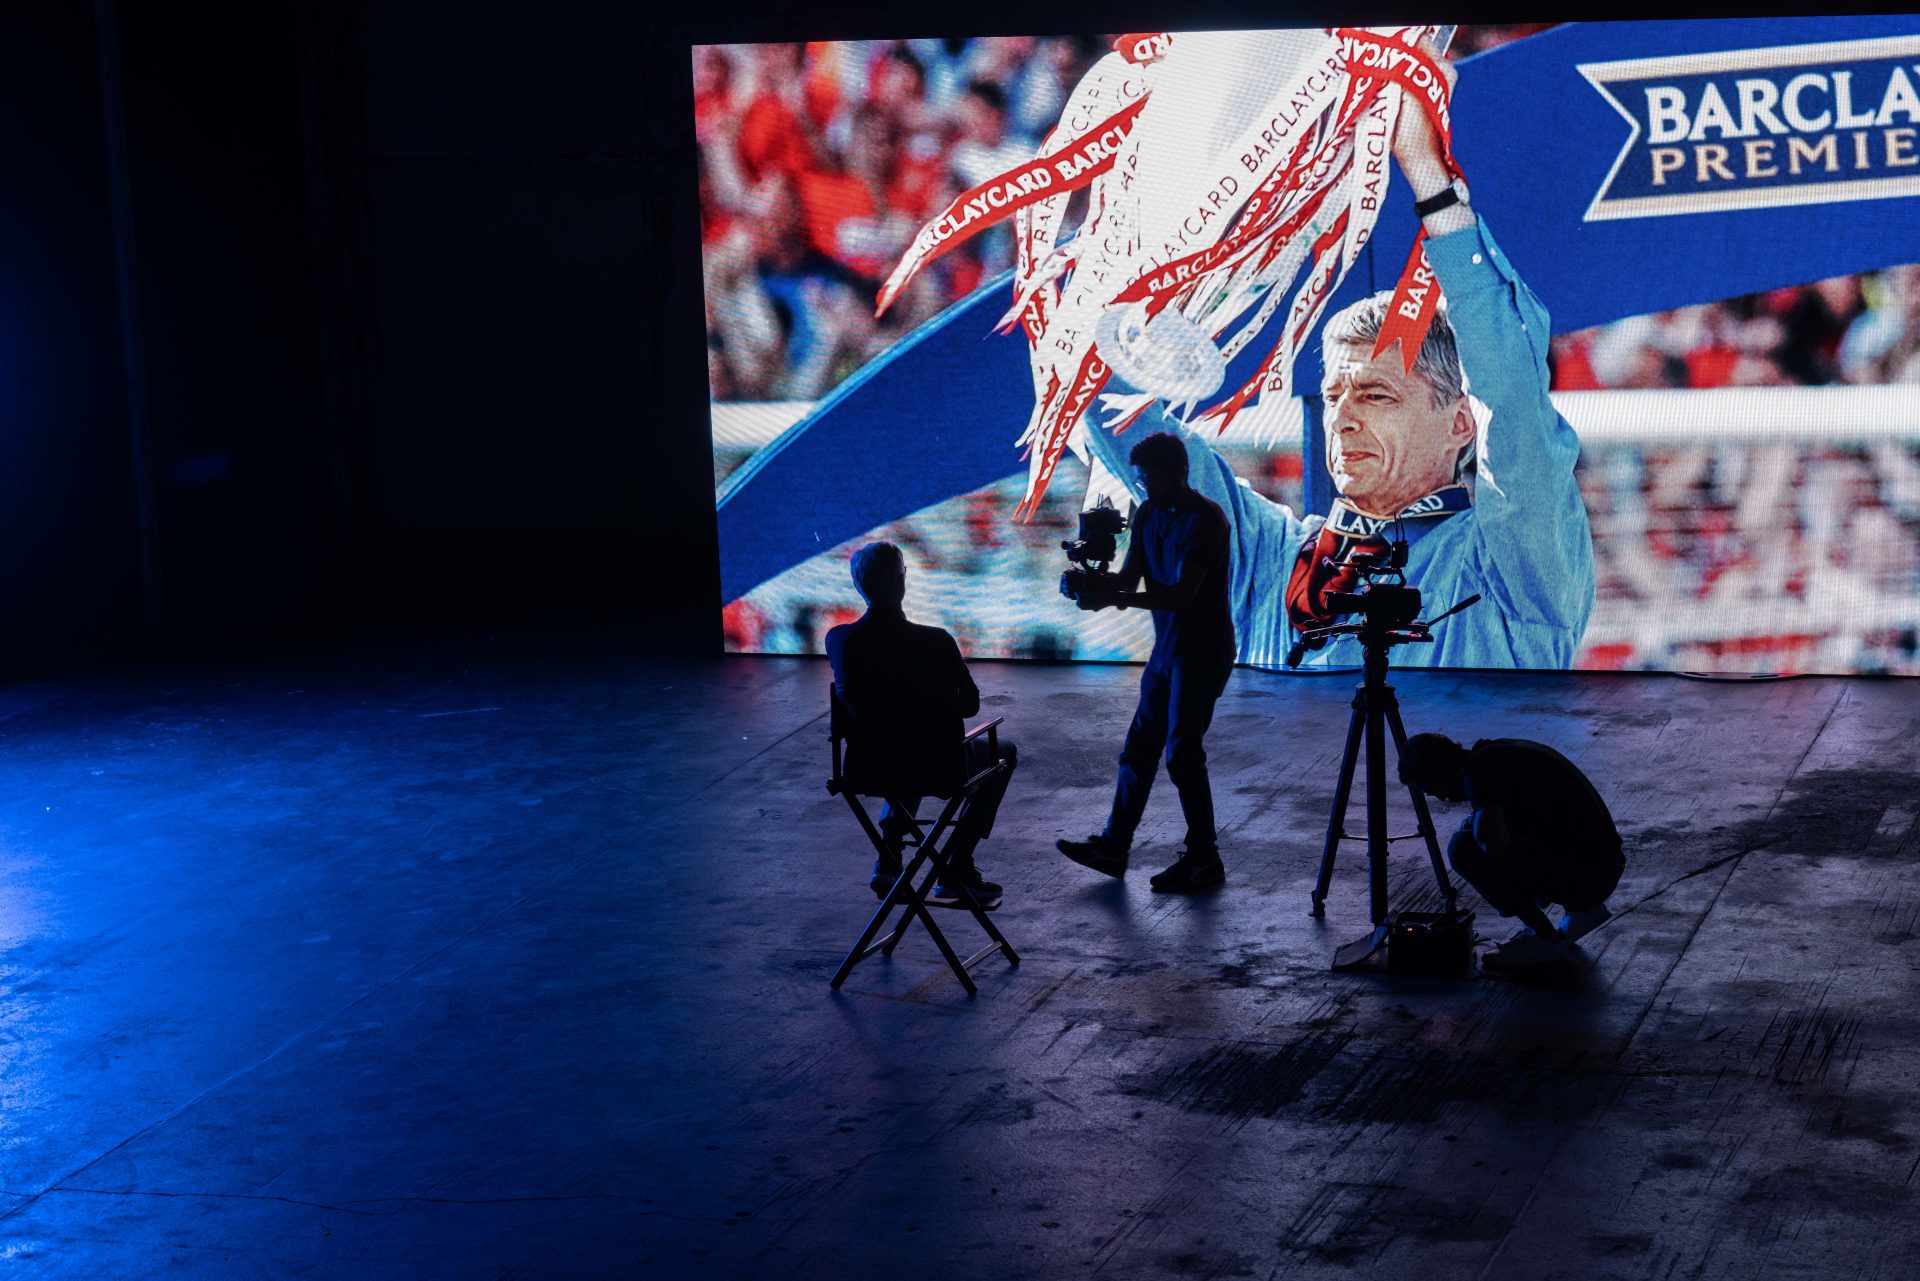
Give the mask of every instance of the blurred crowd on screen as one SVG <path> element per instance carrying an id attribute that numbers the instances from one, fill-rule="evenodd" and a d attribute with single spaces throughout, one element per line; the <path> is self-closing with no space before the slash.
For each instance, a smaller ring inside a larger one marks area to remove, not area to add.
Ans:
<path id="1" fill-rule="evenodd" d="M 1112 45 L 1104 36 L 836 42 L 701 48 L 694 53 L 711 392 L 715 402 L 814 401 L 915 327 L 1013 262 L 1006 226 L 970 241 L 925 269 L 882 320 L 872 316 L 874 295 L 918 227 L 957 193 L 1031 156 L 1083 71 Z M 1577 666 L 1736 671 L 1840 670 L 1920 673 L 1920 465 L 1913 441 L 1855 448 L 1729 441 L 1679 448 L 1587 447 L 1579 475 L 1594 527 L 1600 598 Z M 1920 264 L 1832 279 L 1613 323 L 1555 337 L 1550 358 L 1556 391 L 1920 383 Z M 1034 523 L 1013 525 L 1016 482 L 964 496 L 875 532 L 906 550 L 914 601 L 980 656 L 1129 658 L 1144 639 L 1078 613 L 1052 591 L 1079 497 L 1072 483 L 1055 486 Z M 844 573 L 852 544 L 791 571 L 726 608 L 728 649 L 807 653 L 856 606 Z M 1297 451 L 1224 451 L 1253 488 L 1299 509 L 1303 488 Z M 1460 27 L 1449 53 L 1459 59 L 1540 32 L 1552 23 Z M 717 479 L 746 457 L 745 449 L 716 452 Z M 1715 619 L 1716 634 L 1693 634 L 1688 620 Z"/>
<path id="2" fill-rule="evenodd" d="M 711 392 L 715 401 L 816 399 L 908 331 L 1013 263 L 1012 231 L 1005 223 L 942 257 L 919 276 L 881 320 L 872 317 L 875 294 L 917 230 L 957 194 L 1031 157 L 1084 71 L 1111 46 L 1105 37 L 996 37 L 699 47 L 694 66 Z"/>
<path id="3" fill-rule="evenodd" d="M 1831 672 L 1920 675 L 1920 453 L 1911 439 L 1856 446 L 1726 441 L 1662 450 L 1614 446 L 1585 451 L 1578 477 L 1593 527 L 1599 593 L 1578 666 L 1593 668 L 1659 668 L 1724 673 Z"/>
<path id="4" fill-rule="evenodd" d="M 1570 390 L 1819 385 L 1841 383 L 1871 385 L 1920 383 L 1920 265 L 1905 265 L 1630 319 L 1554 338 L 1552 357 L 1555 390 Z"/>

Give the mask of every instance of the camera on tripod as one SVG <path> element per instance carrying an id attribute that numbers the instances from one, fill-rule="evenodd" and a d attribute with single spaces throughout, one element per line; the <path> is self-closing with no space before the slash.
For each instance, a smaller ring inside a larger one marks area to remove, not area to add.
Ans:
<path id="1" fill-rule="evenodd" d="M 1329 592 L 1325 599 L 1330 613 L 1336 617 L 1361 616 L 1358 623 L 1337 623 L 1303 631 L 1285 656 L 1288 668 L 1298 667 L 1307 651 L 1319 649 L 1335 635 L 1356 634 L 1368 642 L 1387 646 L 1426 638 L 1416 622 L 1422 606 L 1421 592 L 1404 581 L 1409 543 L 1401 539 L 1374 551 L 1353 550 L 1336 567 L 1353 573 L 1362 581 L 1357 591 Z"/>
<path id="2" fill-rule="evenodd" d="M 1331 592 L 1326 598 L 1331 612 L 1341 616 L 1360 614 L 1367 625 L 1386 630 L 1409 627 L 1418 616 L 1422 603 L 1421 591 L 1405 583 L 1404 573 L 1408 549 L 1406 541 L 1397 541 L 1387 547 L 1371 553 L 1351 552 L 1341 563 L 1341 567 L 1355 570 L 1364 582 L 1358 591 L 1350 592 Z M 1390 576 L 1393 581 L 1377 581 Z"/>
<path id="3" fill-rule="evenodd" d="M 1071 565 L 1062 575 L 1060 589 L 1062 594 L 1077 601 L 1091 588 L 1096 587 L 1110 575 L 1110 567 L 1118 557 L 1118 538 L 1128 527 L 1127 518 L 1103 496 L 1094 506 L 1079 512 L 1078 538 L 1060 543 Z"/>

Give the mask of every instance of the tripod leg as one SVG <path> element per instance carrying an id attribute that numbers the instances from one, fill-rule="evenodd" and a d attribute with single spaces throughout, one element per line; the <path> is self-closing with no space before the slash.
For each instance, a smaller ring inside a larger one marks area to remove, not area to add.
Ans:
<path id="1" fill-rule="evenodd" d="M 1388 889 L 1387 864 L 1389 851 L 1386 802 L 1384 705 L 1391 706 L 1392 694 L 1389 686 L 1382 699 L 1369 698 L 1365 718 L 1367 775 L 1366 798 L 1368 829 L 1369 889 L 1371 920 L 1377 928 L 1386 917 Z"/>
<path id="2" fill-rule="evenodd" d="M 1448 876 L 1437 838 L 1437 833 L 1426 798 L 1419 788 L 1410 786 L 1409 792 L 1417 818 L 1419 830 L 1424 839 L 1437 883 L 1443 894 L 1447 911 L 1452 912 L 1456 904 L 1456 890 Z M 1387 703 L 1386 714 L 1394 737 L 1397 758 L 1404 756 L 1407 738 L 1396 700 Z"/>
<path id="3" fill-rule="evenodd" d="M 1316 887 L 1312 894 L 1311 916 L 1324 916 L 1324 902 L 1329 892 L 1334 863 L 1343 828 L 1359 751 L 1365 715 L 1364 692 L 1356 694 L 1326 836 Z"/>

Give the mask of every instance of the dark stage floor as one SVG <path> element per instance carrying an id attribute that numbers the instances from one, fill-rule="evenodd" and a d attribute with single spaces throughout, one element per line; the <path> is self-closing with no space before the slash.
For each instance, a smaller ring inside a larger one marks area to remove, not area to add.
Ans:
<path id="1" fill-rule="evenodd" d="M 998 921 L 1025 956 L 1018 969 L 989 958 L 968 1000 L 921 934 L 830 993 L 826 981 L 869 913 L 866 850 L 842 803 L 825 793 L 824 665 L 803 659 L 665 663 L 473 644 L 449 649 L 0 690 L 0 1257 L 12 1277 L 951 1277 L 1906 1278 L 1920 1273 L 1920 1015 L 1917 684 L 1824 680 L 1724 685 L 1660 678 L 1400 675 L 1409 729 L 1534 737 L 1561 747 L 1601 783 L 1629 840 L 1619 919 L 1588 940 L 1592 978 L 1577 990 L 1330 973 L 1329 952 L 1366 924 L 1361 859 L 1343 863 L 1324 925 L 1306 913 L 1352 681 L 1237 673 L 1210 742 L 1230 883 L 1209 899 L 1164 898 L 1063 862 L 1052 841 L 1099 825 L 1136 669 L 977 665 L 979 682 L 1022 746 L 1022 768 L 981 866 L 1009 888 Z M 1178 808 L 1164 783 L 1150 810 L 1141 863 L 1171 855 Z M 1397 847 L 1397 905 L 1435 898 L 1417 846 Z"/>

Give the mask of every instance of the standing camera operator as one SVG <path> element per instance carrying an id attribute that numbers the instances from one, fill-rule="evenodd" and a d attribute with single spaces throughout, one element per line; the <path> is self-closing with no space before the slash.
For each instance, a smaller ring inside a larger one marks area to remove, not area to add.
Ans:
<path id="1" fill-rule="evenodd" d="M 1156 432 L 1135 445 L 1128 456 L 1138 487 L 1147 497 L 1136 513 L 1127 555 L 1118 573 L 1078 578 L 1075 598 L 1082 609 L 1144 607 L 1152 611 L 1156 641 L 1141 677 L 1139 703 L 1123 747 L 1111 812 L 1104 832 L 1082 841 L 1060 840 L 1057 847 L 1071 860 L 1111 876 L 1125 876 L 1134 834 L 1143 812 L 1163 746 L 1169 775 L 1178 792 L 1187 828 L 1184 852 L 1176 862 L 1150 879 L 1154 891 L 1187 892 L 1218 886 L 1224 881 L 1203 739 L 1237 654 L 1229 599 L 1229 524 L 1220 506 L 1190 486 L 1187 448 L 1177 435 Z"/>

